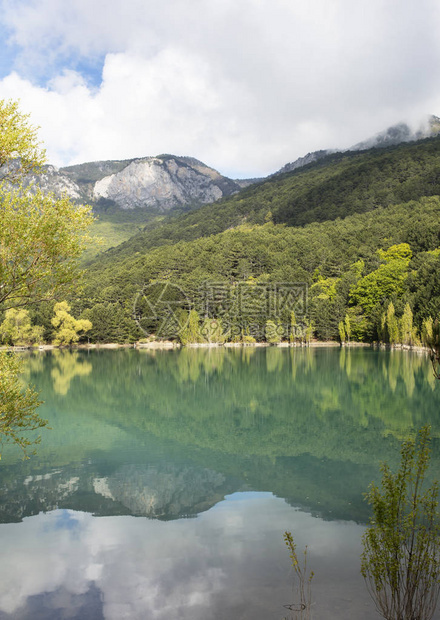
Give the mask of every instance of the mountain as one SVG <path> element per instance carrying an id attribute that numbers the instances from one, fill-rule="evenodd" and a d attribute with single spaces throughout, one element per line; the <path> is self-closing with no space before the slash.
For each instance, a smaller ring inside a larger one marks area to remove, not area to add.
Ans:
<path id="1" fill-rule="evenodd" d="M 66 193 L 74 200 L 91 204 L 98 217 L 90 232 L 101 240 L 100 245 L 91 246 L 82 259 L 88 262 L 95 254 L 117 246 L 146 229 L 144 247 L 218 233 L 226 228 L 244 223 L 264 223 L 266 217 L 277 223 L 287 222 L 291 225 L 302 225 L 313 220 L 322 221 L 328 217 L 343 217 L 345 207 L 337 207 L 347 183 L 350 191 L 351 177 L 368 177 L 368 170 L 360 171 L 366 160 L 352 159 L 357 153 L 369 147 L 386 151 L 396 143 L 411 144 L 416 140 L 437 134 L 440 130 L 440 118 L 432 116 L 415 131 L 402 122 L 353 147 L 346 153 L 328 150 L 315 151 L 285 165 L 277 172 L 266 178 L 231 180 L 196 159 L 168 154 L 134 159 L 90 162 L 58 169 L 49 165 L 42 175 L 29 177 L 29 181 L 57 194 Z M 364 191 L 357 190 L 358 196 L 350 207 L 351 211 L 368 210 L 373 202 L 382 200 L 380 185 L 375 185 L 379 195 L 375 198 Z M 412 196 L 411 192 L 403 192 L 401 187 L 391 200 Z M 388 169 L 379 173 L 386 194 Z M 295 173 L 313 171 L 305 182 L 302 176 L 290 177 Z M 384 160 L 378 160 L 381 166 L 386 166 L 387 154 Z M 278 182 L 285 178 L 286 185 L 278 186 Z M 200 209 L 193 218 L 189 212 Z M 339 177 L 342 173 L 342 187 Z M 406 188 L 412 181 L 408 179 Z"/>
<path id="2" fill-rule="evenodd" d="M 273 176 L 290 172 L 302 167 L 320 160 L 330 154 L 337 151 L 331 150 L 320 150 L 309 153 L 303 157 L 298 158 L 294 162 L 288 163 L 279 170 Z"/>
<path id="3" fill-rule="evenodd" d="M 106 211 L 110 208 L 126 211 L 141 209 L 151 213 L 167 213 L 176 208 L 186 209 L 212 203 L 232 195 L 242 190 L 266 180 L 260 178 L 233 180 L 223 176 L 215 170 L 194 158 L 167 154 L 154 157 L 147 157 L 134 159 L 91 162 L 60 168 L 48 165 L 42 175 L 30 177 L 29 181 L 34 181 L 46 191 L 52 191 L 58 194 L 65 193 L 75 200 L 92 204 L 97 211 Z M 351 147 L 349 151 L 358 151 L 374 148 L 382 148 L 435 136 L 440 132 L 440 118 L 431 116 L 415 130 L 405 123 L 399 123 L 372 137 Z M 338 152 L 334 150 L 318 150 L 310 153 L 287 164 L 269 178 L 289 173 L 322 160 Z"/>
<path id="4" fill-rule="evenodd" d="M 398 318 L 409 302 L 419 332 L 427 316 L 437 317 L 440 309 L 440 136 L 390 147 L 331 154 L 290 172 L 275 176 L 222 200 L 179 215 L 148 223 L 143 230 L 117 247 L 102 253 L 88 264 L 84 292 L 73 300 L 75 315 L 91 320 L 93 327 L 88 336 L 93 341 L 132 342 L 147 335 L 176 338 L 176 316 L 185 318 L 188 307 L 196 308 L 200 315 L 220 320 L 226 338 L 252 337 L 264 341 L 266 321 L 281 325 L 284 335 L 289 333 L 289 315 L 271 305 L 272 288 L 276 283 L 291 284 L 301 300 L 308 296 L 309 318 L 318 338 L 325 340 L 339 338 L 339 323 L 349 315 L 352 339 L 370 341 L 381 339 L 381 318 L 392 300 Z M 180 311 L 162 323 L 165 302 Z M 147 313 L 160 302 L 161 312 Z M 259 294 L 269 296 L 268 304 L 258 299 Z M 396 258 L 385 254 L 393 245 Z M 45 317 L 35 316 L 34 322 L 41 325 Z M 297 318 L 304 305 L 294 311 Z"/>
<path id="5" fill-rule="evenodd" d="M 148 224 L 145 229 L 110 252 L 101 256 L 102 261 L 116 261 L 136 252 L 146 252 L 151 248 L 210 236 L 241 226 L 263 225 L 267 222 L 292 226 L 303 226 L 310 223 L 326 221 L 418 199 L 424 196 L 440 195 L 440 137 L 385 148 L 329 154 L 314 162 L 281 175 L 275 175 L 258 184 L 253 185 L 219 202 L 202 206 L 195 210 Z"/>
<path id="6" fill-rule="evenodd" d="M 372 148 L 382 148 L 407 142 L 411 142 L 423 139 L 437 136 L 440 132 L 440 118 L 434 115 L 431 115 L 421 122 L 416 129 L 410 127 L 407 123 L 401 122 L 385 130 L 366 140 L 352 146 L 349 150 L 355 151 L 364 150 Z"/>
<path id="7" fill-rule="evenodd" d="M 46 167 L 42 175 L 29 177 L 29 181 L 34 181 L 45 190 L 59 194 L 64 192 L 73 199 L 92 204 L 99 210 L 106 210 L 111 207 L 127 211 L 140 208 L 150 212 L 165 213 L 176 208 L 196 207 L 205 204 L 210 204 L 266 180 L 261 178 L 231 180 L 195 158 L 165 154 L 154 157 L 148 157 L 125 160 L 115 160 L 91 162 L 60 168 L 50 165 Z M 405 123 L 399 123 L 374 136 L 351 147 L 348 151 L 360 151 L 372 148 L 383 148 L 435 136 L 440 133 L 440 118 L 432 115 L 415 130 Z M 325 159 L 338 151 L 326 149 L 312 152 L 287 164 L 268 178 L 288 173 Z"/>
<path id="8" fill-rule="evenodd" d="M 407 142 L 411 142 L 423 139 L 437 136 L 440 132 L 440 118 L 432 114 L 419 124 L 417 129 L 411 128 L 407 123 L 403 122 L 398 123 L 375 135 L 350 147 L 348 151 L 357 151 L 366 150 L 372 148 L 384 148 Z M 274 174 L 277 175 L 293 171 L 309 164 L 320 160 L 333 153 L 342 152 L 335 149 L 329 149 L 315 151 L 297 159 L 293 162 L 288 163 Z"/>
<path id="9" fill-rule="evenodd" d="M 101 516 L 110 515 L 138 515 L 161 519 L 172 519 L 196 515 L 212 507 L 227 494 L 234 492 L 238 486 L 232 486 L 233 482 L 220 473 L 206 468 L 183 464 L 179 466 L 169 463 L 125 464 L 108 475 L 101 475 L 97 464 L 91 458 L 87 462 L 74 466 L 63 466 L 46 470 L 42 469 L 40 474 L 14 477 L 1 484 L 0 511 L 0 523 L 20 522 L 24 517 L 61 508 L 87 510 Z"/>
<path id="10" fill-rule="evenodd" d="M 47 166 L 42 175 L 34 178 L 43 189 L 57 193 L 65 192 L 73 199 L 89 203 L 99 208 L 117 207 L 123 210 L 130 210 L 139 208 L 157 212 L 167 212 L 176 207 L 196 206 L 213 202 L 240 190 L 240 185 L 234 181 L 223 176 L 213 169 L 194 158 L 169 155 L 126 160 L 105 161 L 86 163 L 57 169 L 53 166 Z"/>

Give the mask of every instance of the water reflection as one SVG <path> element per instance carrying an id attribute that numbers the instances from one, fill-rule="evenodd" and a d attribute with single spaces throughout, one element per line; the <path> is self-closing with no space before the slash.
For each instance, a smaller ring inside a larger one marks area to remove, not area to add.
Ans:
<path id="1" fill-rule="evenodd" d="M 167 518 L 174 518 L 185 514 L 194 515 L 207 509 L 223 498 L 222 488 L 226 480 L 222 474 L 206 469 L 199 469 L 187 467 L 178 467 L 171 463 L 164 466 L 143 466 L 131 464 L 124 465 L 109 476 L 93 479 L 93 488 L 96 493 L 121 504 L 127 509 L 128 514 Z"/>
<path id="2" fill-rule="evenodd" d="M 398 462 L 400 441 L 413 429 L 430 422 L 433 429 L 433 474 L 440 477 L 440 382 L 433 382 L 428 358 L 403 352 L 379 352 L 356 349 L 216 349 L 171 351 L 58 352 L 27 357 L 27 380 L 39 388 L 45 401 L 40 414 L 49 419 L 52 430 L 44 432 L 37 456 L 23 463 L 14 449 L 4 450 L 0 478 L 0 543 L 9 560 L 0 570 L 0 618 L 47 618 L 114 618 L 282 618 L 282 604 L 290 602 L 289 560 L 281 539 L 284 528 L 293 532 L 300 547 L 309 544 L 311 561 L 317 561 L 317 597 L 326 618 L 370 618 L 367 595 L 359 578 L 360 533 L 369 514 L 362 495 L 373 478 L 377 480 L 380 461 Z"/>
<path id="3" fill-rule="evenodd" d="M 314 593 L 316 610 L 325 609 L 325 620 L 366 620 L 372 616 L 372 607 L 359 574 L 358 561 L 352 550 L 360 551 L 359 542 L 362 528 L 352 523 L 340 524 L 322 521 L 292 508 L 270 494 L 235 494 L 195 519 L 182 519 L 171 522 L 125 517 L 94 517 L 88 513 L 60 510 L 26 519 L 21 523 L 0 526 L 0 539 L 3 552 L 10 560 L 0 566 L 0 618 L 37 618 L 36 610 L 45 608 L 44 618 L 103 618 L 107 620 L 138 619 L 166 620 L 178 617 L 184 620 L 226 620 L 282 618 L 284 604 L 291 600 L 289 561 L 282 539 L 282 532 L 288 528 L 294 531 L 299 545 L 309 543 L 309 558 L 316 571 Z"/>
<path id="4" fill-rule="evenodd" d="M 42 391 L 45 402 L 40 414 L 49 419 L 52 431 L 44 431 L 37 457 L 23 464 L 18 453 L 4 451 L 0 483 L 0 519 L 18 518 L 58 506 L 91 509 L 100 514 L 142 514 L 140 496 L 142 486 L 150 489 L 143 502 L 155 507 L 151 513 L 166 519 L 199 512 L 201 506 L 210 507 L 225 493 L 249 489 L 271 492 L 327 518 L 344 518 L 365 521 L 369 513 L 361 495 L 376 474 L 381 460 L 397 463 L 400 442 L 410 430 L 430 422 L 435 439 L 440 437 L 440 385 L 428 383 L 431 372 L 428 358 L 399 351 L 387 352 L 353 349 L 212 349 L 151 351 L 61 352 L 28 358 L 28 379 Z M 439 442 L 434 440 L 433 470 L 440 473 Z M 130 470 L 139 483 L 124 483 Z M 118 487 L 126 486 L 124 499 Z M 30 476 L 32 481 L 23 487 L 23 481 Z M 140 497 L 129 500 L 129 493 Z"/>
<path id="5" fill-rule="evenodd" d="M 90 374 L 92 370 L 92 366 L 89 360 L 84 360 L 84 358 L 79 356 L 79 351 L 56 350 L 52 352 L 53 360 L 53 366 L 51 371 L 51 375 L 53 382 L 53 389 L 57 394 L 66 395 L 70 389 L 72 380 L 76 377 L 84 377 Z"/>

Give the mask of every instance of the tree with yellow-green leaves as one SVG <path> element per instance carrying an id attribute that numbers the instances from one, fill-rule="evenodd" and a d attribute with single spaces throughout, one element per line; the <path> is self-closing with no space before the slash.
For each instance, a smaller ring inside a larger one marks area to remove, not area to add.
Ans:
<path id="1" fill-rule="evenodd" d="M 405 306 L 403 314 L 400 320 L 400 339 L 402 344 L 407 345 L 413 345 L 417 340 L 417 332 L 413 324 L 413 314 L 410 305 L 407 303 Z"/>
<path id="2" fill-rule="evenodd" d="M 430 349 L 430 356 L 435 377 L 440 380 L 440 322 L 438 318 L 434 321 L 433 321 L 432 317 L 429 317 L 423 321 L 422 328 L 422 343 Z"/>
<path id="3" fill-rule="evenodd" d="M 346 333 L 343 320 L 342 322 L 341 320 L 338 325 L 338 328 L 340 340 L 342 344 L 344 344 L 346 340 Z"/>
<path id="4" fill-rule="evenodd" d="M 2 341 L 8 344 L 24 346 L 42 342 L 44 329 L 42 326 L 32 325 L 30 316 L 28 310 L 23 308 L 11 308 L 6 311 L 4 320 L 0 327 L 0 336 Z"/>
<path id="5" fill-rule="evenodd" d="M 351 332 L 351 323 L 350 318 L 348 314 L 346 314 L 344 320 L 344 329 L 347 340 L 350 344 Z"/>
<path id="6" fill-rule="evenodd" d="M 53 343 L 56 345 L 70 345 L 75 343 L 79 340 L 81 333 L 85 333 L 92 328 L 92 323 L 87 319 L 76 319 L 69 313 L 71 308 L 67 302 L 63 301 L 55 304 L 54 309 L 55 315 L 51 321 L 53 326 L 57 329 Z"/>
<path id="7" fill-rule="evenodd" d="M 200 331 L 200 321 L 199 316 L 196 310 L 192 309 L 188 315 L 182 314 L 181 321 L 182 326 L 180 330 L 179 335 L 180 340 L 183 345 L 191 344 L 195 344 L 204 342 L 204 339 Z"/>
<path id="8" fill-rule="evenodd" d="M 79 276 L 77 261 L 88 241 L 87 230 L 92 218 L 89 207 L 75 205 L 67 196 L 58 199 L 35 188 L 31 194 L 23 185 L 11 186 L 4 181 L 0 186 L 0 304 L 1 308 L 22 307 L 44 300 L 51 300 L 60 294 L 69 291 Z"/>
<path id="9" fill-rule="evenodd" d="M 29 124 L 27 116 L 20 111 L 18 102 L 9 100 L 0 100 L 0 179 L 5 180 L 18 180 L 28 173 L 33 172 L 39 172 L 45 161 L 45 152 L 38 141 L 37 128 Z"/>
<path id="10" fill-rule="evenodd" d="M 398 321 L 395 315 L 395 309 L 393 303 L 389 303 L 386 314 L 386 325 L 388 337 L 389 344 L 397 344 L 399 341 L 399 328 Z"/>
<path id="11" fill-rule="evenodd" d="M 0 100 L 0 310 L 24 308 L 43 300 L 52 300 L 71 289 L 80 275 L 77 262 L 88 240 L 88 229 L 93 219 L 90 207 L 76 205 L 66 195 L 60 198 L 43 192 L 37 187 L 30 188 L 26 174 L 39 172 L 45 161 L 45 153 L 37 139 L 37 129 L 29 123 L 29 117 L 21 112 L 17 102 Z M 29 442 L 22 433 L 43 427 L 48 423 L 37 415 L 38 396 L 32 388 L 22 391 L 19 386 L 18 379 L 22 364 L 12 353 L 0 353 L 0 439 L 11 441 L 20 446 L 26 455 Z"/>

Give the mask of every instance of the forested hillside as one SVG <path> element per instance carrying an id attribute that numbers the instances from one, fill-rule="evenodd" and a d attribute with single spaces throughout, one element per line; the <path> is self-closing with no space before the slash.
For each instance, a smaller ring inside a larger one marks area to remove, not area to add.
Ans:
<path id="1" fill-rule="evenodd" d="M 263 224 L 268 221 L 291 226 L 303 226 L 309 223 L 343 218 L 349 215 L 371 211 L 376 208 L 416 200 L 423 196 L 440 195 L 440 138 L 434 138 L 383 149 L 372 149 L 362 152 L 351 152 L 331 154 L 309 165 L 289 173 L 274 176 L 263 182 L 245 189 L 229 198 L 200 208 L 187 214 L 148 224 L 144 231 L 99 258 L 103 261 L 112 260 L 161 245 L 174 243 L 181 240 L 190 241 L 200 237 L 212 235 L 243 224 Z"/>
<path id="2" fill-rule="evenodd" d="M 420 339 L 422 330 L 430 329 L 429 317 L 436 318 L 440 309 L 440 138 L 390 148 L 331 155 L 302 169 L 275 178 L 247 189 L 228 199 L 147 227 L 144 231 L 118 247 L 104 253 L 88 265 L 84 290 L 70 301 L 75 315 L 91 320 L 93 328 L 87 335 L 93 341 L 132 342 L 150 334 L 193 342 L 211 340 L 288 340 L 311 338 L 415 343 Z M 273 309 L 259 299 L 265 290 L 268 296 L 275 290 L 277 283 L 308 288 L 307 304 L 294 316 L 284 308 Z M 165 323 L 157 306 L 167 282 L 175 288 L 163 311 L 173 306 L 174 323 Z M 220 292 L 228 298 L 221 306 L 207 305 L 207 282 L 211 296 Z M 40 308 L 33 321 L 47 325 L 49 311 Z M 244 289 L 247 296 L 247 309 L 237 305 Z M 186 329 L 179 334 L 175 321 Z"/>

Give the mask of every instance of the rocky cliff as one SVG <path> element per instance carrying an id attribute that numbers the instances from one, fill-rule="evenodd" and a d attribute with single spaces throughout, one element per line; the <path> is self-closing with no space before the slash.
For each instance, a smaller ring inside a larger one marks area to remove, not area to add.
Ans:
<path id="1" fill-rule="evenodd" d="M 93 162 L 58 169 L 53 166 L 47 166 L 43 174 L 32 179 L 45 190 L 58 194 L 65 192 L 73 199 L 97 205 L 113 205 L 125 210 L 129 209 L 140 208 L 165 212 L 175 207 L 192 206 L 211 203 L 223 197 L 228 196 L 240 190 L 239 184 L 193 158 L 168 155 L 120 161 Z"/>

